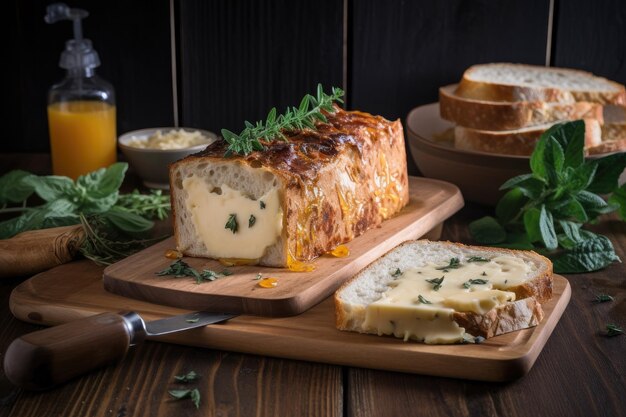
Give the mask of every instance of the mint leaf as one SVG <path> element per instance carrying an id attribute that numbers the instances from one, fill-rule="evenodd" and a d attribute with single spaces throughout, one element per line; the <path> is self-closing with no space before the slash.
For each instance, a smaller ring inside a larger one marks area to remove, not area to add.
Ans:
<path id="1" fill-rule="evenodd" d="M 552 214 L 548 211 L 546 209 L 544 205 L 542 205 L 539 220 L 539 226 L 541 235 L 543 242 L 547 249 L 552 250 L 556 249 L 558 246 L 558 241 L 556 235 Z"/>
<path id="2" fill-rule="evenodd" d="M 542 241 L 542 235 L 540 225 L 541 211 L 536 208 L 531 208 L 525 212 L 523 217 L 524 225 L 529 242 L 537 242 Z"/>
<path id="3" fill-rule="evenodd" d="M 602 269 L 609 265 L 615 261 L 621 261 L 615 253 L 612 245 L 609 239 L 601 235 L 594 235 L 593 237 L 577 244 L 571 249 L 557 256 L 552 258 L 555 273 L 577 273 L 594 271 Z"/>
<path id="4" fill-rule="evenodd" d="M 496 217 L 504 224 L 514 219 L 529 200 L 519 188 L 510 189 L 501 199 L 496 206 Z"/>
<path id="5" fill-rule="evenodd" d="M 541 194 L 545 186 L 544 182 L 534 177 L 533 174 L 525 174 L 513 178 L 505 182 L 500 188 L 500 190 L 504 190 L 508 189 L 515 188 L 519 189 L 523 195 L 531 199 L 538 198 Z"/>
<path id="6" fill-rule="evenodd" d="M 494 217 L 486 216 L 469 224 L 469 231 L 476 242 L 483 244 L 495 244 L 504 242 L 506 238 L 506 233 L 504 229 Z"/>
<path id="7" fill-rule="evenodd" d="M 592 182 L 587 188 L 587 191 L 600 194 L 606 194 L 612 192 L 618 185 L 618 179 L 626 167 L 626 153 L 617 153 L 589 162 L 597 166 L 596 172 Z"/>
<path id="8" fill-rule="evenodd" d="M 0 177 L 0 206 L 10 202 L 13 203 L 19 203 L 25 201 L 34 191 L 34 186 L 23 180 L 33 175 L 28 172 L 19 170 L 13 170 Z"/>
<path id="9" fill-rule="evenodd" d="M 613 205 L 618 207 L 618 211 L 619 215 L 622 220 L 626 220 L 626 183 L 620 187 L 616 189 L 608 200 L 609 204 Z"/>
<path id="10" fill-rule="evenodd" d="M 542 138 L 549 137 L 556 141 L 564 151 L 564 167 L 578 168 L 584 161 L 584 150 L 585 128 L 585 124 L 583 120 L 571 121 L 573 122 L 562 123 L 554 125 L 542 134 Z"/>

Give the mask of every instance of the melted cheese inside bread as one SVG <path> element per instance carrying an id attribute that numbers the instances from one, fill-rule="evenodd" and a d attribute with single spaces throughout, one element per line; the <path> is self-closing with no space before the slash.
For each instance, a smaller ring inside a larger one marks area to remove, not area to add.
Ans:
<path id="1" fill-rule="evenodd" d="M 521 259 L 510 256 L 498 256 L 486 261 L 465 262 L 456 266 L 451 266 L 428 264 L 424 266 L 403 271 L 389 271 L 398 277 L 388 284 L 388 288 L 379 299 L 366 306 L 366 317 L 363 326 L 364 330 L 377 330 L 378 334 L 390 334 L 407 340 L 412 339 L 431 344 L 443 344 L 460 342 L 463 338 L 464 331 L 453 319 L 454 312 L 469 312 L 483 314 L 494 308 L 515 300 L 515 294 L 505 289 L 523 284 L 527 279 L 529 265 Z"/>
<path id="2" fill-rule="evenodd" d="M 183 188 L 187 193 L 185 204 L 191 214 L 196 233 L 213 258 L 236 258 L 254 260 L 263 256 L 267 248 L 275 244 L 282 233 L 283 221 L 283 212 L 281 207 L 278 187 L 272 188 L 264 195 L 258 199 L 253 199 L 224 184 L 211 190 L 202 178 L 191 176 L 183 180 Z"/>

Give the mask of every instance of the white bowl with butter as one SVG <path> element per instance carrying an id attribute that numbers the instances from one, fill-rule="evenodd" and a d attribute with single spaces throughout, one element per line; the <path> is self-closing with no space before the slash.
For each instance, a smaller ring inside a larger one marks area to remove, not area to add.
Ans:
<path id="1" fill-rule="evenodd" d="M 200 129 L 169 127 L 157 127 L 130 131 L 119 136 L 118 144 L 126 159 L 142 180 L 145 186 L 150 188 L 169 189 L 169 164 L 202 150 L 219 138 L 215 133 Z"/>

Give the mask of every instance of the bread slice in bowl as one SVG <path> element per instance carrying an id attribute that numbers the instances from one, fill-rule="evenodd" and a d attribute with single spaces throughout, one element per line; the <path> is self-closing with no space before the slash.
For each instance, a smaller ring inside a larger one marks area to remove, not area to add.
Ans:
<path id="1" fill-rule="evenodd" d="M 493 131 L 473 129 L 461 126 L 455 126 L 454 131 L 454 146 L 459 149 L 499 154 L 527 156 L 531 155 L 542 134 L 555 124 L 553 123 L 512 130 Z M 585 119 L 585 149 L 590 149 L 602 143 L 602 128 L 598 120 L 592 119 Z"/>
<path id="2" fill-rule="evenodd" d="M 512 130 L 561 121 L 584 119 L 594 119 L 603 122 L 603 105 L 596 103 L 584 102 L 562 103 L 553 103 L 538 101 L 521 101 L 513 102 L 480 100 L 462 97 L 454 93 L 458 85 L 451 85 L 440 88 L 439 93 L 440 114 L 442 118 L 467 128 L 492 131 L 503 130 Z"/>
<path id="3" fill-rule="evenodd" d="M 581 70 L 508 63 L 492 63 L 475 65 L 466 70 L 456 92 L 461 97 L 480 100 L 513 102 L 524 101 L 534 102 L 539 101 L 549 102 L 572 103 L 578 101 L 622 105 L 626 104 L 626 89 L 623 85 Z"/>
<path id="4" fill-rule="evenodd" d="M 456 243 L 419 240 L 402 243 L 365 268 L 347 282 L 335 293 L 336 327 L 341 330 L 381 335 L 390 335 L 407 340 L 414 340 L 430 344 L 443 344 L 458 343 L 470 337 L 481 336 L 487 338 L 537 325 L 544 318 L 541 303 L 552 298 L 552 263 L 546 258 L 533 252 L 471 246 Z"/>

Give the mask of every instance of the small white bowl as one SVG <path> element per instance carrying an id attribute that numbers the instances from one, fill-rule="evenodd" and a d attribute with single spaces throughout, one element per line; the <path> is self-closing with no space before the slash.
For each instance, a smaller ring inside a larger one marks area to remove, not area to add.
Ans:
<path id="1" fill-rule="evenodd" d="M 131 166 L 136 172 L 142 180 L 145 186 L 150 188 L 169 189 L 169 164 L 179 160 L 187 156 L 203 150 L 211 143 L 218 139 L 218 136 L 212 132 L 200 129 L 173 127 L 157 127 L 143 129 L 127 132 L 119 136 L 118 141 L 119 147 Z M 197 131 L 211 140 L 209 144 L 203 144 L 181 149 L 169 149 L 165 150 L 161 149 L 141 148 L 129 146 L 129 142 L 133 140 L 146 140 L 158 131 L 160 131 L 164 134 L 173 130 L 178 130 L 180 129 L 190 132 Z"/>

